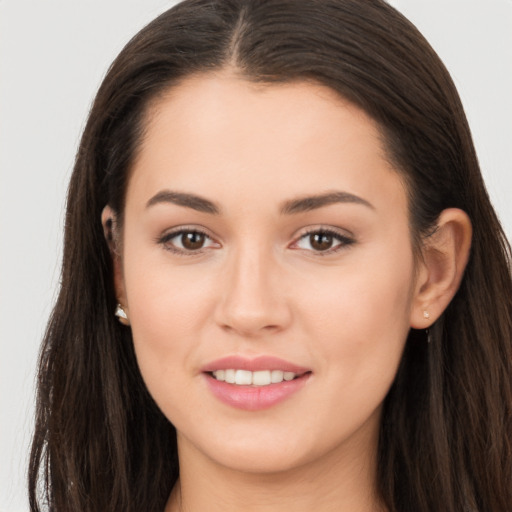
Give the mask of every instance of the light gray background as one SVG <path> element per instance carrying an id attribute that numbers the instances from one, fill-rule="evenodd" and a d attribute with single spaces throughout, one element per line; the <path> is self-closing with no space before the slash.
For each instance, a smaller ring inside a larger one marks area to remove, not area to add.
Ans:
<path id="1" fill-rule="evenodd" d="M 25 475 L 32 424 L 35 364 L 39 345 L 58 285 L 65 192 L 80 134 L 93 96 L 109 64 L 127 41 L 141 27 L 175 2 L 162 0 L 0 0 L 0 512 L 28 511 L 25 489 Z M 465 106 L 490 194 L 510 239 L 512 231 L 512 2 L 508 0 L 396 0 L 391 2 L 417 25 L 441 56 L 455 80 Z"/>

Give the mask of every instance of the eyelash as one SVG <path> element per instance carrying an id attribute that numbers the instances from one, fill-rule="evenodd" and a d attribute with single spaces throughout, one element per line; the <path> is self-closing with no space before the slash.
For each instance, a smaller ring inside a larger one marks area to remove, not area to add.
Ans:
<path id="1" fill-rule="evenodd" d="M 310 236 L 316 234 L 326 235 L 331 237 L 335 240 L 339 242 L 339 244 L 332 248 L 327 249 L 323 251 L 319 251 L 311 250 L 317 256 L 327 256 L 338 252 L 342 250 L 355 243 L 354 239 L 337 231 L 333 229 L 329 228 L 317 227 L 319 228 L 312 228 L 307 231 L 300 236 L 292 245 L 297 245 L 300 241 L 305 239 Z M 310 251 L 308 248 L 303 250 Z"/>
<path id="2" fill-rule="evenodd" d="M 172 239 L 176 238 L 185 234 L 191 234 L 200 235 L 204 236 L 207 240 L 213 241 L 212 237 L 210 236 L 204 231 L 196 227 L 192 228 L 188 228 L 184 227 L 170 232 L 157 239 L 158 243 L 164 246 L 164 249 L 169 251 L 180 256 L 192 256 L 202 254 L 206 248 L 200 248 L 196 250 L 189 250 L 180 248 L 175 246 L 170 243 Z"/>
<path id="3" fill-rule="evenodd" d="M 310 229 L 298 237 L 291 245 L 296 245 L 301 241 L 312 235 L 317 234 L 329 236 L 340 243 L 334 247 L 322 250 L 301 249 L 312 253 L 319 256 L 326 256 L 337 252 L 355 243 L 354 239 L 346 235 L 343 235 L 337 231 L 330 228 L 324 228 L 320 227 Z M 163 245 L 165 249 L 175 254 L 182 256 L 192 256 L 202 254 L 207 247 L 202 247 L 196 250 L 190 250 L 179 248 L 169 243 L 173 239 L 186 234 L 202 235 L 207 239 L 215 243 L 212 238 L 203 230 L 195 228 L 180 228 L 174 231 L 167 233 L 156 240 L 159 244 Z M 296 247 L 295 250 L 301 250 L 300 247 Z"/>

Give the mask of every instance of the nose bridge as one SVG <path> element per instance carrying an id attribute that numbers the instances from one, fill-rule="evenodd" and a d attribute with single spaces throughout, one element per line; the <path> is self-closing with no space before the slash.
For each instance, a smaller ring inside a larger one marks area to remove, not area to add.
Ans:
<path id="1" fill-rule="evenodd" d="M 254 334 L 270 330 L 281 330 L 289 320 L 289 312 L 282 286 L 278 285 L 284 276 L 271 249 L 263 244 L 246 243 L 235 248 L 226 262 L 225 273 L 223 280 L 223 291 L 218 313 L 218 322 L 225 328 L 239 332 L 245 335 Z"/>

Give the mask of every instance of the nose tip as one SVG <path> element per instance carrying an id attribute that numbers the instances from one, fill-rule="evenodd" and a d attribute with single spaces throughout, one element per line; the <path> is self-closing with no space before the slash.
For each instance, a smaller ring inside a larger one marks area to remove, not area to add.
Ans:
<path id="1" fill-rule="evenodd" d="M 282 275 L 278 270 L 267 261 L 264 266 L 262 261 L 256 261 L 252 258 L 246 261 L 242 260 L 232 267 L 222 285 L 222 294 L 217 309 L 217 322 L 224 330 L 237 333 L 246 337 L 273 333 L 281 331 L 289 324 L 291 317 L 289 305 L 283 292 Z"/>
<path id="2" fill-rule="evenodd" d="M 245 337 L 259 334 L 277 332 L 283 327 L 282 324 L 271 318 L 261 309 L 258 310 L 254 309 L 230 308 L 229 313 L 225 315 L 223 319 L 220 323 L 223 329 L 229 332 L 237 332 Z"/>
<path id="3" fill-rule="evenodd" d="M 232 286 L 219 308 L 218 322 L 224 330 L 238 333 L 245 336 L 251 336 L 259 334 L 277 332 L 285 328 L 288 322 L 289 315 L 285 304 L 279 304 L 279 297 L 273 294 L 271 290 L 265 288 L 264 283 L 259 283 L 255 286 L 245 286 L 239 283 Z"/>

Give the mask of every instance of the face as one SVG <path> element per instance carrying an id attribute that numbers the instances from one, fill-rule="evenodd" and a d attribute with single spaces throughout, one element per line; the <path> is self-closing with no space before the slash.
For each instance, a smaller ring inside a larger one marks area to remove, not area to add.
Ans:
<path id="1" fill-rule="evenodd" d="M 280 471 L 334 457 L 358 456 L 375 449 L 382 403 L 396 373 L 410 325 L 415 293 L 415 268 L 408 221 L 406 192 L 397 172 L 388 164 L 375 122 L 324 86 L 310 84 L 256 85 L 224 73 L 189 78 L 151 106 L 146 134 L 128 184 L 121 256 L 116 287 L 121 302 L 127 306 L 140 371 L 153 398 L 177 430 L 181 453 L 191 453 L 227 467 L 245 471 Z"/>

